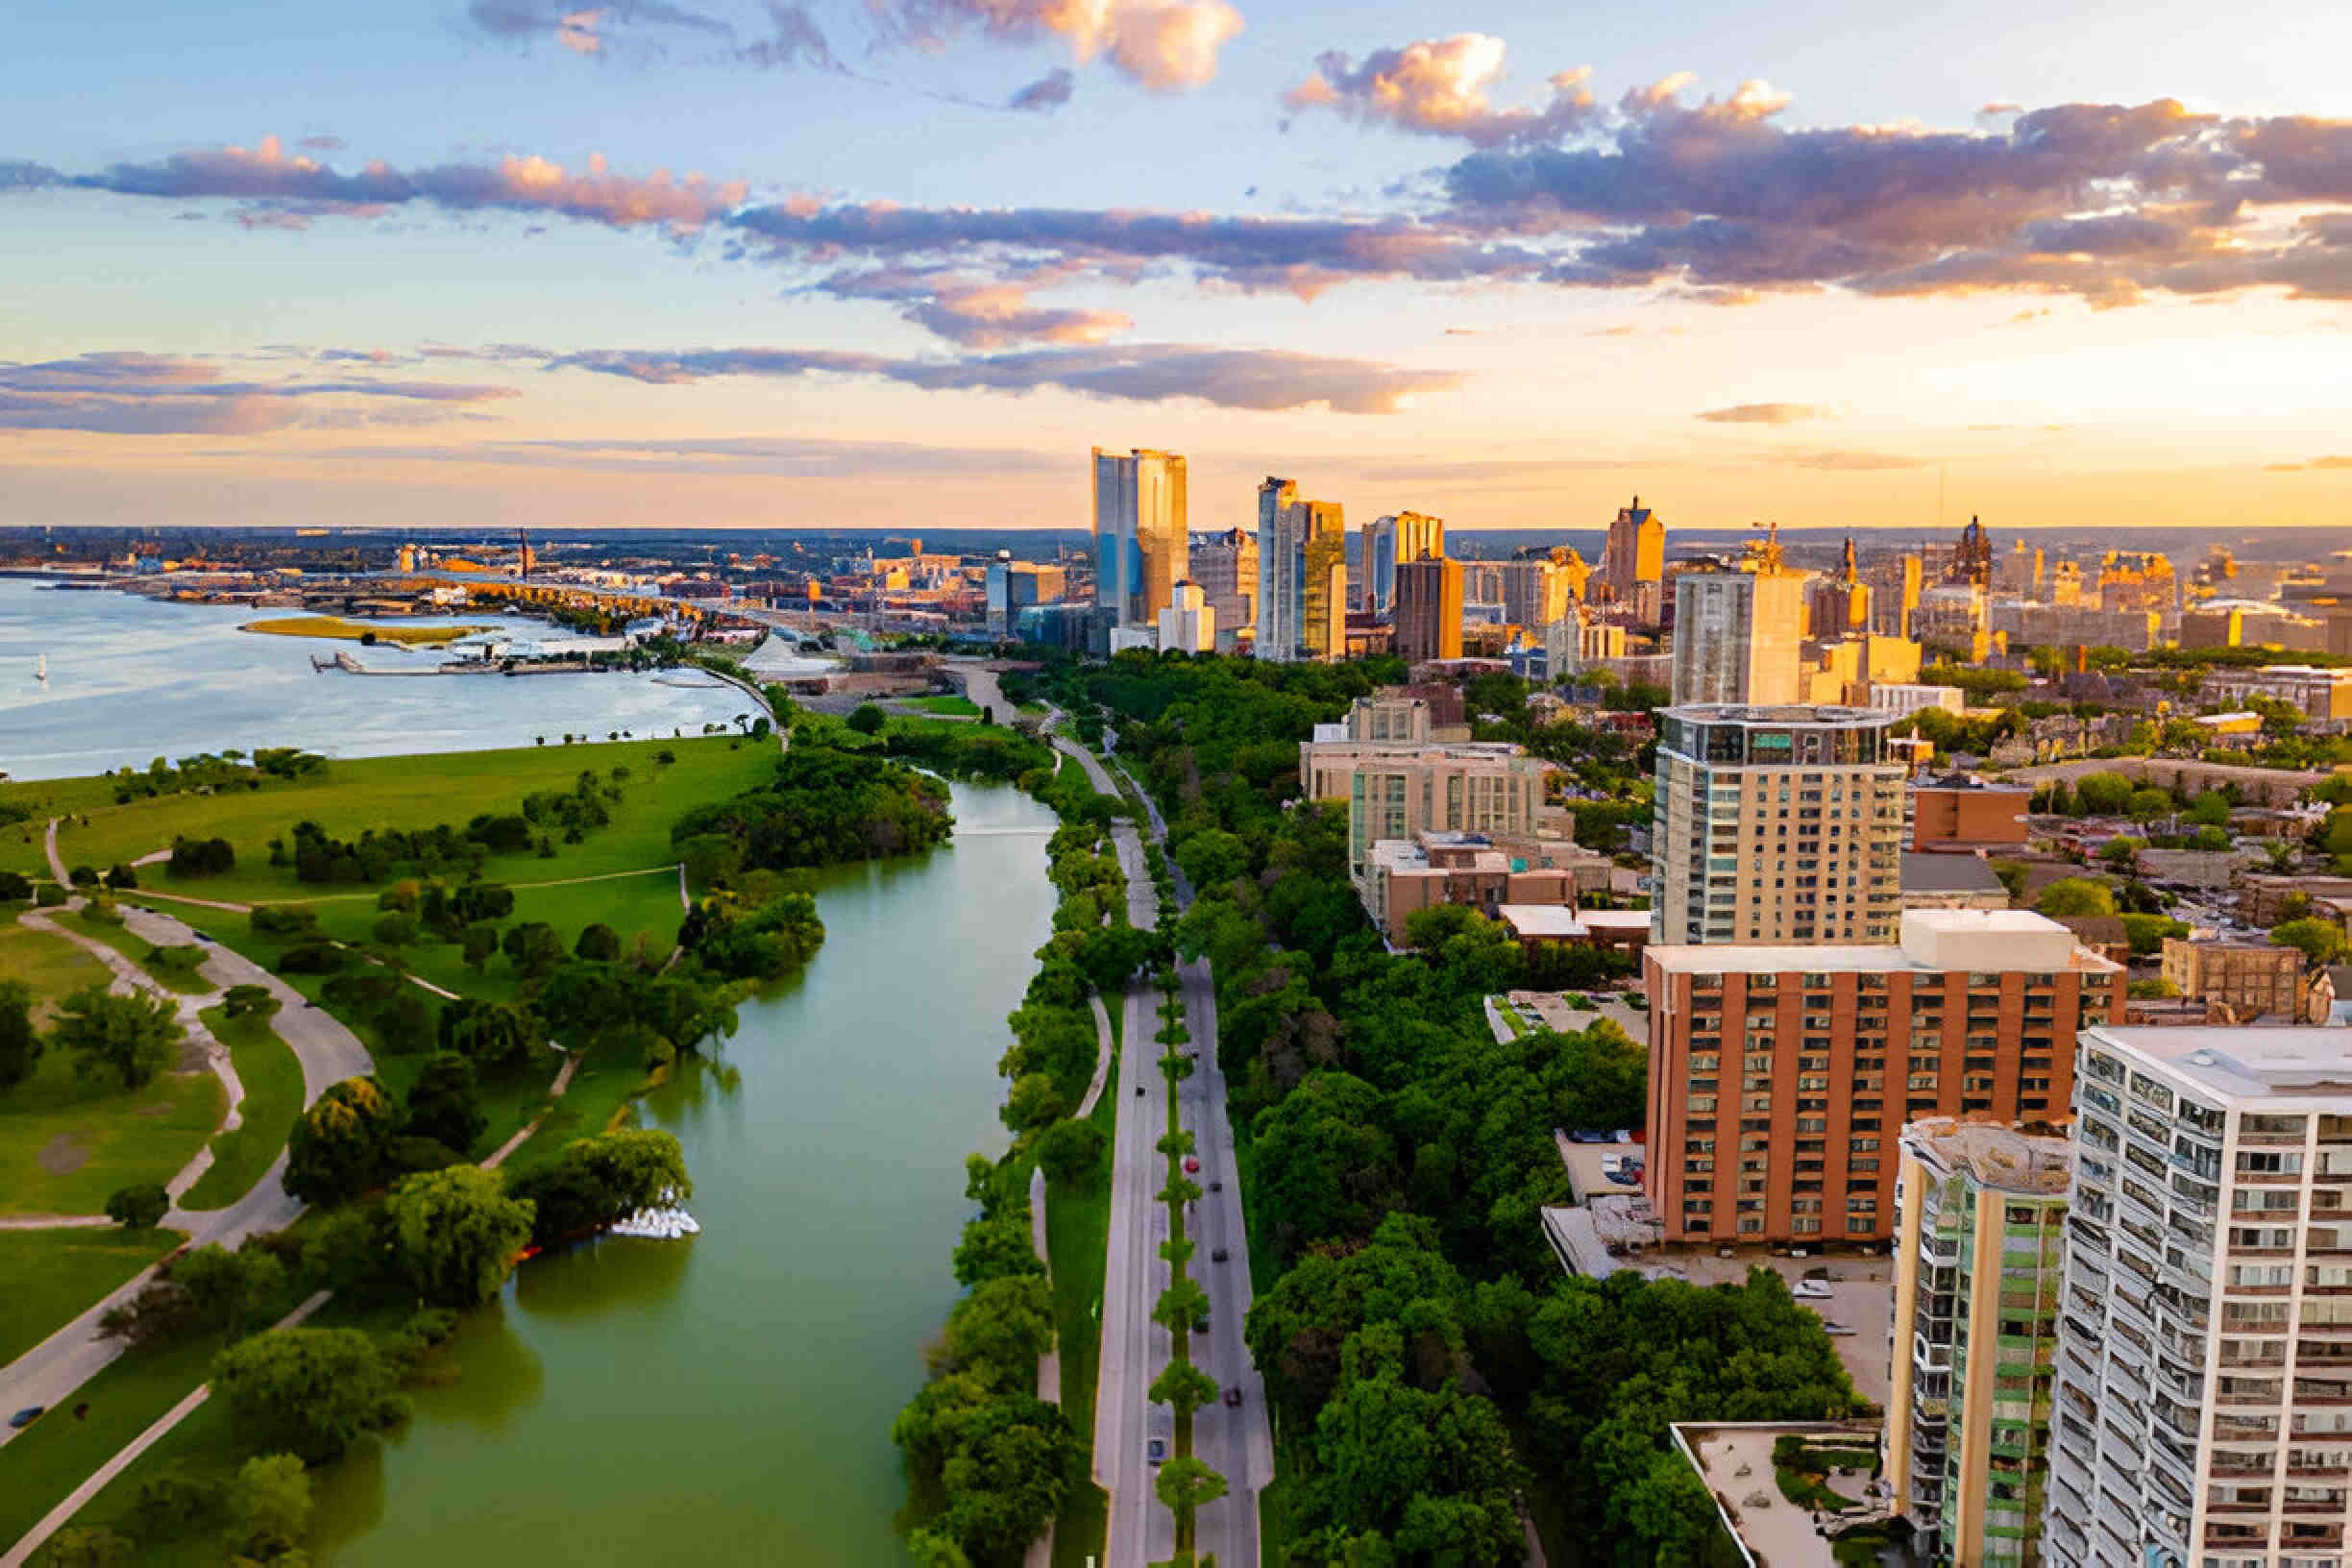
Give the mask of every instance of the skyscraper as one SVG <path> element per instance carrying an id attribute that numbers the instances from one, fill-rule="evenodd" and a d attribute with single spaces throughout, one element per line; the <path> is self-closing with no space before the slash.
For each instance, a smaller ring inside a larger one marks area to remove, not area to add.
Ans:
<path id="1" fill-rule="evenodd" d="M 1282 662 L 1303 659 L 1335 659 L 1345 654 L 1347 589 L 1344 514 L 1340 503 L 1297 500 L 1295 481 L 1270 477 L 1260 485 L 1258 556 L 1260 586 L 1256 656 Z"/>
<path id="2" fill-rule="evenodd" d="M 1673 642 L 1673 698 L 1676 702 L 1776 704 L 1800 700 L 1806 578 L 1776 562 L 1756 564 L 1756 569 L 1684 572 L 1678 576 Z"/>
<path id="3" fill-rule="evenodd" d="M 1361 529 L 1362 610 L 1386 615 L 1394 606 L 1396 566 L 1427 555 L 1441 556 L 1445 553 L 1443 519 L 1410 511 L 1381 516 L 1365 524 Z"/>
<path id="4" fill-rule="evenodd" d="M 1663 576 L 1665 526 L 1651 509 L 1641 507 L 1637 494 L 1629 506 L 1619 510 L 1609 528 L 1604 559 L 1604 576 L 1614 599 L 1634 606 L 1639 620 L 1654 625 L 1661 609 L 1660 591 Z"/>
<path id="5" fill-rule="evenodd" d="M 1302 514 L 1301 657 L 1326 662 L 1343 657 L 1346 648 L 1345 617 L 1348 605 L 1344 510 L 1339 502 L 1310 501 L 1292 503 Z"/>
<path id="6" fill-rule="evenodd" d="M 1189 546 L 1188 558 L 1192 580 L 1202 588 L 1208 605 L 1215 611 L 1215 624 L 1219 634 L 1230 642 L 1234 634 L 1254 628 L 1260 584 L 1258 538 L 1252 529 L 1237 528 L 1205 536 Z"/>
<path id="7" fill-rule="evenodd" d="M 2074 1085 L 2073 1166 L 2043 1545 L 2046 1561 L 2092 1568 L 2247 1568 L 2342 1562 L 2352 1516 L 2352 1069 L 2340 1029 L 2094 1028 L 2082 1038 Z"/>
<path id="8" fill-rule="evenodd" d="M 1671 707 L 1660 716 L 1652 837 L 1654 943 L 1892 943 L 1897 937 L 1906 768 L 1886 752 L 1893 713 L 1835 706 L 1690 705 Z"/>
<path id="9" fill-rule="evenodd" d="M 1840 568 L 1835 575 L 1812 582 L 1807 597 L 1807 635 L 1816 640 L 1832 640 L 1869 631 L 1871 625 L 1871 589 L 1861 581 L 1853 540 L 1850 536 L 1845 543 Z"/>
<path id="10" fill-rule="evenodd" d="M 1092 450 L 1097 576 L 1096 603 L 1118 625 L 1151 627 L 1169 601 L 1173 583 L 1188 576 L 1187 464 L 1183 455 L 1140 448 L 1124 456 L 1096 448 Z"/>
<path id="11" fill-rule="evenodd" d="M 1539 551 L 1518 554 L 1501 565 L 1504 621 L 1537 634 L 1568 614 L 1572 600 L 1570 572 L 1556 557 L 1559 552 Z"/>
<path id="12" fill-rule="evenodd" d="M 1437 659 L 1459 659 L 1462 655 L 1463 600 L 1462 564 L 1435 556 L 1400 563 L 1396 571 L 1395 643 L 1397 652 L 1409 664 Z"/>

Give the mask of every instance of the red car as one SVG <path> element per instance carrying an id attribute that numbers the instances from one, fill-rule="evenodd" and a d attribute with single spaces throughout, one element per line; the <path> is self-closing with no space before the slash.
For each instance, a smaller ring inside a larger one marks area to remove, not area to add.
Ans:
<path id="1" fill-rule="evenodd" d="M 1196 1157 L 1188 1156 L 1184 1162 L 1184 1169 L 1188 1174 L 1198 1173 L 1200 1167 L 1200 1163 Z"/>

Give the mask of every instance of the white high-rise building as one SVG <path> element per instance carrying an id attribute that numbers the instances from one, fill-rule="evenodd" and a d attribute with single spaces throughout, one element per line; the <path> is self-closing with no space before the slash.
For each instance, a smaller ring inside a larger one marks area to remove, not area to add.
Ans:
<path id="1" fill-rule="evenodd" d="M 1217 613 L 1208 602 L 1202 587 L 1186 580 L 1173 584 L 1170 604 L 1160 611 L 1157 620 L 1159 652 L 1182 651 L 1191 655 L 1214 651 Z"/>
<path id="2" fill-rule="evenodd" d="M 1294 659 L 1300 643 L 1306 588 L 1303 536 L 1304 520 L 1298 516 L 1296 481 L 1269 476 L 1258 489 L 1257 558 L 1259 575 L 1255 649 L 1258 658 L 1286 662 Z"/>
<path id="3" fill-rule="evenodd" d="M 1773 566 L 1755 570 L 1684 572 L 1676 579 L 1676 612 L 1673 638 L 1673 699 L 1678 703 L 1737 703 L 1770 705 L 1798 702 L 1802 697 L 1801 675 L 1806 592 L 1805 575 Z"/>
<path id="4" fill-rule="evenodd" d="M 1182 455 L 1141 448 L 1123 456 L 1092 448 L 1097 607 L 1110 613 L 1118 626 L 1150 628 L 1169 601 L 1173 583 L 1188 576 L 1187 462 Z"/>
<path id="5" fill-rule="evenodd" d="M 2310 1028 L 2100 1028 L 2082 1034 L 2074 1088 L 2073 1169 L 2043 1545 L 2047 1562 L 2097 1568 L 2341 1568 L 2352 1520 L 2352 1052 L 2343 1030 Z"/>

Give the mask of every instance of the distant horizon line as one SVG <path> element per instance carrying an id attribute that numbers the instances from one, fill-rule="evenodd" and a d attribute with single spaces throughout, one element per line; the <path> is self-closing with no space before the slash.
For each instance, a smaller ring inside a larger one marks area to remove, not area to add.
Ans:
<path id="1" fill-rule="evenodd" d="M 535 539 L 578 534 L 678 533 L 743 534 L 873 534 L 880 537 L 1013 533 L 1092 535 L 1092 525 L 959 525 L 911 528 L 898 525 L 846 524 L 782 527 L 761 524 L 576 525 L 527 530 Z M 399 539 L 461 535 L 488 542 L 511 542 L 511 530 L 426 526 L 407 530 L 375 526 L 327 526 L 288 523 L 184 523 L 154 525 L 70 521 L 0 525 L 0 533 L 50 529 L 135 534 L 285 531 L 315 537 Z M 2228 529 L 2252 540 L 2282 532 L 2343 532 L 2352 523 L 2274 524 L 2247 531 L 2242 522 L 2150 522 L 2127 524 L 1988 523 L 1989 532 L 2086 531 L 2188 531 Z M 1968 525 L 1964 522 L 1939 525 L 1777 523 L 1781 533 L 1957 532 Z M 1442 519 L 1449 532 L 1550 534 L 1608 531 L 1609 521 L 1562 527 L 1454 523 Z M 1743 535 L 1761 531 L 1764 525 L 1670 525 L 1669 533 Z M 1241 525 L 1205 527 L 1188 523 L 1187 533 L 1231 532 Z"/>

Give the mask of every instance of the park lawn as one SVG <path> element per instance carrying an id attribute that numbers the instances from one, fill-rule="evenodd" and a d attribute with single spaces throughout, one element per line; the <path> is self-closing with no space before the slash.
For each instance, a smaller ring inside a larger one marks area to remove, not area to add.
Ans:
<path id="1" fill-rule="evenodd" d="M 156 944 L 127 929 L 125 925 L 88 919 L 86 910 L 59 910 L 51 912 L 60 926 L 108 945 L 131 960 L 142 972 L 161 988 L 182 995 L 205 995 L 220 989 L 198 972 L 178 970 L 148 962 L 148 953 Z"/>
<path id="2" fill-rule="evenodd" d="M 110 790 L 106 805 L 88 807 L 89 825 L 61 828 L 61 854 L 69 865 L 125 863 L 169 845 L 178 835 L 228 839 L 239 858 L 234 870 L 217 876 L 174 879 L 160 870 L 151 873 L 158 892 L 237 903 L 305 901 L 338 895 L 372 899 L 374 887 L 301 883 L 290 867 L 270 867 L 268 842 L 289 840 L 295 822 L 311 820 L 334 839 L 355 839 L 369 829 L 423 829 L 446 821 L 458 826 L 479 814 L 517 811 L 529 793 L 570 789 L 583 769 L 606 775 L 618 765 L 631 771 L 608 824 L 545 861 L 529 851 L 485 859 L 482 876 L 512 884 L 674 864 L 669 829 L 692 805 L 735 795 L 766 779 L 775 767 L 775 749 L 736 736 L 548 746 L 417 756 L 333 760 L 316 776 L 216 795 L 175 795 L 113 805 Z M 24 785 L 0 793 L 0 804 L 37 790 L 48 785 Z M 31 851 L 39 865 L 39 826 L 33 826 Z M 666 748 L 677 759 L 666 768 L 652 759 Z"/>
<path id="3" fill-rule="evenodd" d="M 180 1201 L 184 1210 L 208 1210 L 228 1206 L 251 1189 L 284 1147 L 304 1104 L 305 1083 L 299 1058 L 266 1021 L 250 1016 L 231 1020 L 219 1006 L 205 1010 L 202 1017 L 218 1041 L 228 1048 L 244 1092 L 238 1128 L 218 1134 L 212 1140 L 213 1164 Z"/>
<path id="4" fill-rule="evenodd" d="M 225 1090 L 211 1072 L 166 1072 L 136 1091 L 79 1080 L 71 1057 L 55 1049 L 43 1053 L 32 1077 L 0 1096 L 0 1213 L 94 1214 L 102 1212 L 108 1195 L 128 1185 L 168 1182 L 211 1137 L 225 1114 Z"/>
<path id="5" fill-rule="evenodd" d="M 968 718 L 977 718 L 981 710 L 978 704 L 962 696 L 937 695 L 903 698 L 904 704 L 937 715 Z"/>
<path id="6" fill-rule="evenodd" d="M 631 1112 L 635 1100 L 654 1083 L 641 1058 L 631 1051 L 591 1046 L 562 1098 L 553 1102 L 535 1133 L 515 1150 L 502 1168 L 516 1173 L 549 1162 L 568 1143 L 601 1133 Z M 516 1123 L 501 1134 L 495 1126 L 485 1139 L 484 1154 L 513 1133 Z"/>
<path id="7" fill-rule="evenodd" d="M 111 980 L 111 971 L 99 960 L 59 933 L 23 925 L 17 919 L 21 906 L 0 906 L 0 976 L 28 984 L 35 996 L 37 1021 L 46 1017 L 54 1004 L 72 992 L 93 984 L 105 986 Z"/>
<path id="8" fill-rule="evenodd" d="M 0 1231 L 0 1366 L 21 1356 L 169 1251 L 184 1239 L 177 1232 L 157 1228 L 135 1232 L 112 1228 Z"/>
<path id="9" fill-rule="evenodd" d="M 378 641 L 407 647 L 437 647 L 473 634 L 495 629 L 489 625 L 441 625 L 427 626 L 402 625 L 397 622 L 356 621 L 331 615 L 281 617 L 241 624 L 240 631 L 297 637 L 359 641 L 372 632 Z"/>
<path id="10" fill-rule="evenodd" d="M 201 1334 L 178 1344 L 131 1350 L 84 1384 L 73 1396 L 74 1403 L 88 1403 L 89 1415 L 77 1421 L 66 1407 L 43 1417 L 0 1450 L 0 1539 L 16 1540 L 94 1471 L 206 1379 L 213 1355 L 221 1348 L 218 1335 Z"/>

